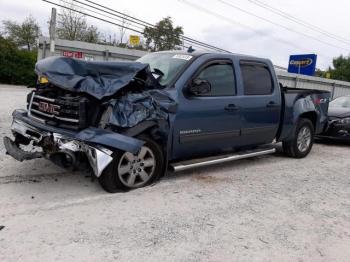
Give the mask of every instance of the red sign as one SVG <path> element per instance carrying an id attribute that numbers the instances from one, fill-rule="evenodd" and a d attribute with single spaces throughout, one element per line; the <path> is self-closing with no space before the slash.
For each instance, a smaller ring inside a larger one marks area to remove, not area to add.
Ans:
<path id="1" fill-rule="evenodd" d="M 80 59 L 83 58 L 83 54 L 82 52 L 74 51 L 63 51 L 63 56 L 72 58 L 76 58 Z"/>

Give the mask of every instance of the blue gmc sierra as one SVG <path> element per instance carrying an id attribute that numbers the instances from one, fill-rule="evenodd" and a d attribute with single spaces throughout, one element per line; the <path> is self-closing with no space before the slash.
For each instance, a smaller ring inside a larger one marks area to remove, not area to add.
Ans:
<path id="1" fill-rule="evenodd" d="M 35 69 L 38 79 L 35 89 L 28 94 L 26 110 L 18 109 L 13 112 L 12 131 L 14 138 L 4 137 L 4 143 L 8 154 L 20 161 L 44 157 L 62 166 L 76 168 L 87 162 L 103 188 L 110 193 L 142 187 L 155 181 L 164 175 L 168 170 L 179 171 L 191 168 L 273 153 L 277 142 L 282 142 L 284 152 L 290 157 L 303 158 L 311 151 L 315 134 L 321 133 L 326 127 L 330 93 L 324 91 L 287 88 L 279 85 L 271 60 L 236 54 L 175 51 L 166 51 L 147 54 L 135 62 L 89 62 L 63 57 L 50 57 L 38 62 Z M 28 145 L 32 145 L 33 150 L 28 150 Z"/>

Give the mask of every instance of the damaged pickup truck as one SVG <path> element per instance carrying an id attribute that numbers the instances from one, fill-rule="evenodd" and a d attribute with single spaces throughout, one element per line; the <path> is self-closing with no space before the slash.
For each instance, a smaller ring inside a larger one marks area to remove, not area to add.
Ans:
<path id="1" fill-rule="evenodd" d="M 20 161 L 44 157 L 64 167 L 78 167 L 83 163 L 89 163 L 103 188 L 109 192 L 138 188 L 156 181 L 170 169 L 178 171 L 196 167 L 273 153 L 277 142 L 282 142 L 285 153 L 291 157 L 304 158 L 312 148 L 314 135 L 322 132 L 327 124 L 327 113 L 330 94 L 324 91 L 284 88 L 279 83 L 270 60 L 234 54 L 169 51 L 148 54 L 135 62 L 88 62 L 62 57 L 52 57 L 39 61 L 36 65 L 38 80 L 36 87 L 27 97 L 27 110 L 14 110 L 12 128 L 14 140 L 6 136 L 4 141 L 8 154 Z M 36 150 L 26 151 L 26 145 L 33 145 Z"/>

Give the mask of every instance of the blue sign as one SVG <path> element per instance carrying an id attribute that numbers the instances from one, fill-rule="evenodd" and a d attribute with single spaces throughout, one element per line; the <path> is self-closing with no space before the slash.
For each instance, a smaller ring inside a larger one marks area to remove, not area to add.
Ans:
<path id="1" fill-rule="evenodd" d="M 317 55 L 313 54 L 305 54 L 303 55 L 291 55 L 289 61 L 288 72 L 293 73 L 307 75 L 313 76 L 315 72 L 316 66 Z"/>

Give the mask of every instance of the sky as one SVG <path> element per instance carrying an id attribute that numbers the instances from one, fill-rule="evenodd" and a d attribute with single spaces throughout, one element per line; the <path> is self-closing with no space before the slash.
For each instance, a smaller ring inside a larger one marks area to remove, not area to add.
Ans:
<path id="1" fill-rule="evenodd" d="M 258 6 L 254 0 L 150 0 L 146 1 L 142 0 L 94 0 L 95 3 L 99 3 L 119 11 L 126 12 L 133 16 L 153 24 L 165 17 L 170 16 L 176 26 L 182 26 L 186 36 L 211 44 L 232 52 L 268 58 L 272 60 L 274 64 L 284 67 L 288 66 L 289 55 L 296 54 L 314 53 L 318 55 L 317 68 L 325 69 L 332 64 L 332 58 L 342 54 L 348 56 L 350 52 L 350 30 L 348 29 L 350 22 L 349 12 L 350 4 L 349 0 L 335 0 L 331 1 L 321 0 L 315 1 L 295 0 L 291 1 L 277 0 L 258 0 L 264 3 L 265 8 Z M 39 23 L 44 34 L 48 32 L 47 25 L 53 5 L 39 0 L 0 0 L 0 20 L 12 19 L 19 22 L 24 20 L 28 15 L 32 15 Z M 310 29 L 267 10 L 266 5 L 276 8 L 323 30 L 330 33 L 332 37 Z M 99 21 L 92 18 L 87 18 L 88 23 L 98 26 L 101 31 L 111 35 L 118 34 L 119 30 L 116 26 Z M 60 0 L 49 0 L 55 2 Z"/>

